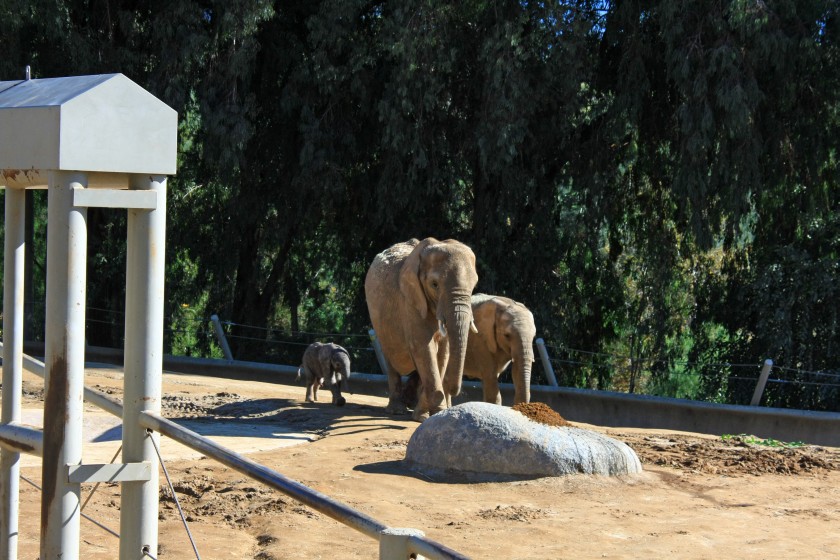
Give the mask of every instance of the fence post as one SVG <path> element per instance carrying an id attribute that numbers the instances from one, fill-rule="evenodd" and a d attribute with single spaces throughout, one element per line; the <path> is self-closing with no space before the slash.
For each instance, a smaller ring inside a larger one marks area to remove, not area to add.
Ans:
<path id="1" fill-rule="evenodd" d="M 750 405 L 753 406 L 757 406 L 760 402 L 767 381 L 773 365 L 773 359 L 768 359 L 764 362 Z"/>
<path id="2" fill-rule="evenodd" d="M 217 338 L 226 360 L 233 361 L 234 359 L 227 340 L 223 328 L 217 315 L 213 314 L 211 318 Z"/>
<path id="3" fill-rule="evenodd" d="M 387 528 L 380 532 L 379 543 L 379 560 L 406 560 L 411 558 L 408 545 L 410 537 L 421 537 L 425 536 L 424 532 L 416 529 L 404 528 Z M 420 560 L 425 557 L 419 556 L 414 557 Z"/>
<path id="4" fill-rule="evenodd" d="M 386 363 L 382 350 L 374 329 L 370 329 L 368 333 L 377 358 L 378 362 L 383 374 L 388 374 Z"/>
<path id="5" fill-rule="evenodd" d="M 543 368 L 550 386 L 558 387 L 558 385 L 553 368 L 550 361 L 544 341 L 541 337 L 535 340 L 542 362 Z"/>

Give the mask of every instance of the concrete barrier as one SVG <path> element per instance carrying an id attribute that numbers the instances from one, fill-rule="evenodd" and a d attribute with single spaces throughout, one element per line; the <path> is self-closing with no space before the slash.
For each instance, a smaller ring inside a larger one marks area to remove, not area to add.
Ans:
<path id="1" fill-rule="evenodd" d="M 715 435 L 746 434 L 787 442 L 800 441 L 810 444 L 840 447 L 840 413 L 710 403 L 698 401 L 564 387 L 531 386 L 531 401 L 546 403 L 568 420 L 601 426 L 647 428 L 693 432 Z M 298 367 L 254 362 L 173 356 L 165 356 L 163 367 L 168 371 L 236 378 L 249 378 L 294 385 Z M 350 393 L 387 397 L 387 382 L 384 375 L 353 372 L 350 381 Z M 122 364 L 122 351 L 113 349 L 88 347 L 87 360 Z M 460 395 L 454 399 L 454 403 L 482 400 L 481 383 L 465 379 Z M 514 385 L 501 383 L 500 388 L 504 405 L 513 405 Z"/>

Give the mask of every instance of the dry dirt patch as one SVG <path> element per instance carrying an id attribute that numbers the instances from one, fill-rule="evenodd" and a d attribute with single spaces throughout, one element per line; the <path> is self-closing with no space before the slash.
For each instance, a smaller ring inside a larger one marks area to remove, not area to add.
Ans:
<path id="1" fill-rule="evenodd" d="M 550 558 L 634 558 L 666 556 L 673 558 L 830 558 L 840 546 L 836 528 L 840 520 L 840 450 L 815 446 L 769 447 L 747 436 L 726 438 L 693 434 L 580 425 L 628 443 L 640 457 L 645 473 L 625 478 L 578 476 L 499 482 L 465 483 L 455 477 L 431 479 L 403 465 L 406 444 L 417 425 L 408 418 L 384 415 L 384 399 L 349 394 L 346 407 L 303 403 L 304 388 L 263 382 L 168 374 L 164 376 L 163 415 L 209 426 L 221 423 L 260 423 L 293 427 L 316 438 L 314 442 L 248 455 L 255 460 L 394 527 L 415 527 L 450 547 L 475 558 L 541 559 Z M 376 542 L 207 458 L 167 462 L 167 467 L 202 559 L 239 558 L 269 560 L 300 558 L 376 558 Z M 195 558 L 170 490 L 161 477 L 160 558 Z M 39 493 L 27 484 L 21 484 L 21 559 L 38 556 Z M 84 512 L 118 531 L 120 486 L 101 485 Z M 81 557 L 94 560 L 115 558 L 117 540 L 83 519 Z M 87 372 L 86 384 L 120 397 L 122 380 L 120 371 L 95 369 Z M 42 398 L 39 379 L 25 379 L 25 398 L 30 405 Z M 23 475 L 39 483 L 39 469 L 27 468 Z M 93 488 L 84 485 L 83 498 Z"/>
<path id="2" fill-rule="evenodd" d="M 840 470 L 840 454 L 837 449 L 794 443 L 777 442 L 746 435 L 731 436 L 712 439 L 685 435 L 666 434 L 662 435 L 645 435 L 609 430 L 608 434 L 624 441 L 635 450 L 643 464 L 664 466 L 715 475 L 749 475 L 758 476 L 764 474 L 799 475 L 816 474 Z"/>

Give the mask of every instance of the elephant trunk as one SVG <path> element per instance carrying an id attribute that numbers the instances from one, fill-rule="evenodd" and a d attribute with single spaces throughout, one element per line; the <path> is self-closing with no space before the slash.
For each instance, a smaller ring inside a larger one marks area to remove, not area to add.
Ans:
<path id="1" fill-rule="evenodd" d="M 515 346 L 512 353 L 512 374 L 515 390 L 514 404 L 525 403 L 530 402 L 530 385 L 532 365 L 534 360 L 533 346 L 531 340 L 519 340 Z"/>
<path id="2" fill-rule="evenodd" d="M 332 403 L 342 407 L 346 403 L 346 399 L 341 395 L 342 383 L 345 389 L 349 392 L 350 362 L 349 355 L 343 350 L 335 353 L 331 375 L 331 384 L 330 388 L 332 393 Z"/>
<path id="3" fill-rule="evenodd" d="M 467 342 L 470 330 L 473 323 L 472 309 L 468 297 L 465 302 L 453 303 L 444 313 L 449 349 L 449 356 L 443 376 L 445 389 L 449 397 L 457 396 L 461 389 L 463 372 L 467 348 Z"/>

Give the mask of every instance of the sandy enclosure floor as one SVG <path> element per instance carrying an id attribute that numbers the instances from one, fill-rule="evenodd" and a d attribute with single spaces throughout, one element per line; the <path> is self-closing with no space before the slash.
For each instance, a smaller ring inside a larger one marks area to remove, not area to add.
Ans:
<path id="1" fill-rule="evenodd" d="M 840 449 L 819 447 L 775 448 L 738 438 L 572 424 L 605 433 L 630 445 L 642 459 L 643 474 L 617 479 L 582 475 L 501 482 L 466 482 L 456 477 L 430 477 L 403 463 L 406 445 L 417 424 L 407 417 L 392 417 L 384 414 L 385 399 L 349 394 L 347 406 L 338 409 L 327 402 L 304 403 L 304 387 L 168 373 L 164 377 L 163 415 L 189 422 L 189 427 L 227 445 L 235 444 L 251 458 L 391 526 L 419 528 L 430 537 L 472 558 L 527 559 L 596 558 L 836 558 L 840 545 Z M 201 559 L 376 559 L 378 543 L 283 495 L 164 438 L 162 453 Z M 38 459 L 23 463 L 21 489 L 20 559 L 38 558 L 40 493 L 26 481 L 41 485 Z M 196 557 L 162 475 L 159 558 L 187 559 Z M 120 486 L 102 484 L 93 495 L 83 513 L 119 532 Z M 80 557 L 92 560 L 117 558 L 118 539 L 83 518 Z M 113 420 L 98 427 L 97 445 L 86 446 L 84 462 L 108 462 L 119 444 Z M 122 372 L 94 367 L 86 373 L 86 385 L 122 396 Z M 41 380 L 27 373 L 24 382 L 24 408 L 37 411 L 43 396 Z M 94 485 L 84 484 L 81 499 L 86 500 Z M 86 417 L 101 414 L 87 407 Z"/>

